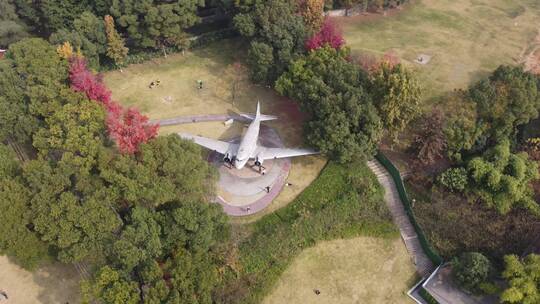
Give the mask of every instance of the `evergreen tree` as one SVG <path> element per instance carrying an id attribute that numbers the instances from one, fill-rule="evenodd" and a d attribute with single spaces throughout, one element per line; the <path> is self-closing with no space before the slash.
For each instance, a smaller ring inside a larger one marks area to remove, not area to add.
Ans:
<path id="1" fill-rule="evenodd" d="M 21 21 L 16 13 L 16 9 L 11 0 L 0 0 L 0 48 L 7 48 L 10 44 L 18 41 L 28 36 L 27 30 L 27 26 Z"/>

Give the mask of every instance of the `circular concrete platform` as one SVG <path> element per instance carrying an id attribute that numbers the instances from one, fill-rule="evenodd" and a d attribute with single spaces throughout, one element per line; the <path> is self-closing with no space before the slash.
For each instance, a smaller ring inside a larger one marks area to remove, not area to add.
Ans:
<path id="1" fill-rule="evenodd" d="M 230 168 L 223 163 L 223 156 L 214 152 L 210 154 L 209 161 L 213 163 L 218 169 L 219 173 L 219 181 L 217 187 L 217 202 L 222 205 L 225 213 L 234 216 L 242 216 L 254 214 L 262 210 L 270 204 L 273 200 L 281 191 L 284 185 L 290 169 L 291 164 L 289 159 L 277 159 L 264 161 L 263 165 L 266 169 L 266 175 L 259 174 L 257 166 L 253 167 L 253 161 L 248 162 L 244 168 L 240 170 L 234 168 Z M 268 147 L 283 147 L 283 143 L 275 130 L 261 124 L 258 144 Z M 240 137 L 229 140 L 229 142 L 240 142 Z"/>

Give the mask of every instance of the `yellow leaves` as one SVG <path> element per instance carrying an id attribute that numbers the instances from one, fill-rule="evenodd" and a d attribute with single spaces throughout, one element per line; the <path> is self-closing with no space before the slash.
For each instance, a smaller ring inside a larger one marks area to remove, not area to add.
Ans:
<path id="1" fill-rule="evenodd" d="M 323 14 L 324 10 L 324 0 L 305 0 L 302 5 L 301 9 L 301 13 L 304 19 L 305 24 L 315 32 L 319 30 L 323 22 L 324 18 Z"/>
<path id="2" fill-rule="evenodd" d="M 84 56 L 79 46 L 75 52 L 69 40 L 58 46 L 56 50 L 59 56 L 64 59 L 68 60 L 75 56 L 78 58 L 83 58 Z"/>

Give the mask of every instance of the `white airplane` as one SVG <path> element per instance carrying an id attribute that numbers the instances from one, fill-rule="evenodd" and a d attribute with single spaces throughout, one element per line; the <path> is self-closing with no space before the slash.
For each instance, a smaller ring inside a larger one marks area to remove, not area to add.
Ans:
<path id="1" fill-rule="evenodd" d="M 278 119 L 274 116 L 260 114 L 260 106 L 258 102 L 255 116 L 251 115 L 241 115 L 252 120 L 245 134 L 239 144 L 231 143 L 208 138 L 181 133 L 177 133 L 182 138 L 194 141 L 195 143 L 204 147 L 222 154 L 224 162 L 232 164 L 238 169 L 242 169 L 250 159 L 255 159 L 255 165 L 261 169 L 262 165 L 265 160 L 291 157 L 306 155 L 317 154 L 318 152 L 306 149 L 271 148 L 258 145 L 260 122 L 269 120 Z"/>

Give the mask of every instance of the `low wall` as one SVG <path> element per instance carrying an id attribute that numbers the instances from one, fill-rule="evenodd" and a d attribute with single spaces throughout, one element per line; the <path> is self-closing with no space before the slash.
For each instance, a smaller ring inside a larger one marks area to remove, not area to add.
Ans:
<path id="1" fill-rule="evenodd" d="M 341 9 L 331 10 L 324 12 L 324 16 L 335 17 L 356 16 L 361 14 L 364 10 L 363 11 L 363 6 L 359 5 L 357 5 L 347 9 Z"/>

